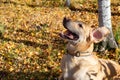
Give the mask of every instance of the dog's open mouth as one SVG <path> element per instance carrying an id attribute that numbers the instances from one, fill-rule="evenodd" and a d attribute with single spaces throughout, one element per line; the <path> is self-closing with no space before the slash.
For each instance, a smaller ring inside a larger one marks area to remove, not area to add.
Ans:
<path id="1" fill-rule="evenodd" d="M 73 40 L 78 40 L 79 38 L 79 36 L 78 35 L 74 33 L 69 30 L 67 30 L 61 33 L 60 34 L 61 37 L 66 39 Z"/>

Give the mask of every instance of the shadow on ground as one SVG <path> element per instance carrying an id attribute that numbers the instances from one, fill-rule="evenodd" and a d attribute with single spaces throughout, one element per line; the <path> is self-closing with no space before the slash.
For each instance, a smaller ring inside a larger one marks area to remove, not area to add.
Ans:
<path id="1" fill-rule="evenodd" d="M 7 79 L 12 80 L 57 80 L 58 74 L 51 72 L 53 71 L 47 72 L 36 72 L 28 73 L 30 72 L 25 73 L 21 71 L 22 72 L 10 72 L 4 71 L 0 71 L 0 79 L 3 80 Z M 52 75 L 52 76 L 51 77 L 51 75 Z"/>

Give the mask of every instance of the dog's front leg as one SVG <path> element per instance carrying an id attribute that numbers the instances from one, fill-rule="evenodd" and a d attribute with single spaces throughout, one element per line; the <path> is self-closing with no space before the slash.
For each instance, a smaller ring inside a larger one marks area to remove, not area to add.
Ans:
<path id="1" fill-rule="evenodd" d="M 90 80 L 103 80 L 104 76 L 105 75 L 101 72 L 97 73 L 99 72 L 94 71 L 90 71 L 86 74 L 89 76 Z"/>

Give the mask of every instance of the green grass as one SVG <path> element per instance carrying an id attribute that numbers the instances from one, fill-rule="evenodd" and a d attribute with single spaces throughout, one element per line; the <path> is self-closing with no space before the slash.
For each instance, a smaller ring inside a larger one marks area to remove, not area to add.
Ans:
<path id="1" fill-rule="evenodd" d="M 120 43 L 120 27 L 119 25 L 116 29 L 115 36 L 116 41 L 119 43 Z"/>

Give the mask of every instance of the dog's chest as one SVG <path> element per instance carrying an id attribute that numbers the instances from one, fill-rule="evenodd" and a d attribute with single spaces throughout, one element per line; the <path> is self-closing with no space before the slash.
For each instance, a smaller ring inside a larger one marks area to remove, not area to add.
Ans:
<path id="1" fill-rule="evenodd" d="M 64 78 L 67 80 L 79 80 L 77 79 L 82 80 L 89 80 L 89 75 L 87 74 L 90 70 L 91 66 L 88 65 L 96 65 L 96 61 L 94 59 L 92 62 L 90 58 L 89 60 L 89 56 L 87 60 L 85 56 L 85 59 L 84 57 L 78 58 L 80 57 L 75 57 L 68 55 L 66 55 L 68 56 L 64 58 L 66 58 L 63 63 L 64 63 Z"/>

